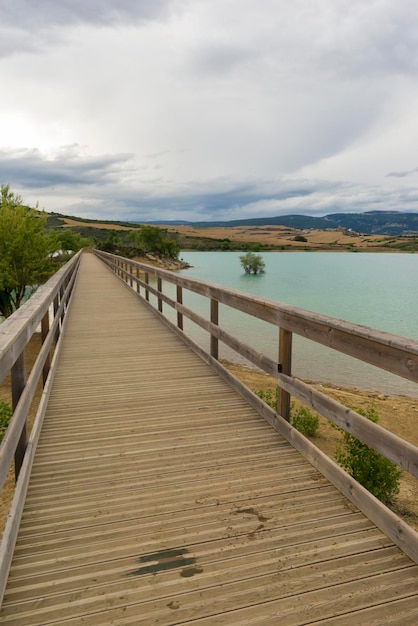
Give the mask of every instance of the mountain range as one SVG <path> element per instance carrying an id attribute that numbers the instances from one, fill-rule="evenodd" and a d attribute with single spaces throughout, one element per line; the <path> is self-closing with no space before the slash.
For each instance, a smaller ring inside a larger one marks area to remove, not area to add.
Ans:
<path id="1" fill-rule="evenodd" d="M 223 227 L 280 225 L 300 229 L 337 229 L 341 228 L 364 234 L 401 235 L 418 235 L 418 213 L 408 213 L 392 211 L 370 211 L 363 213 L 339 213 L 331 214 L 321 217 L 316 217 L 301 215 L 288 215 L 272 217 L 264 217 L 227 221 L 207 221 L 201 222 L 179 221 L 153 221 L 152 224 L 188 225 L 196 227 Z"/>

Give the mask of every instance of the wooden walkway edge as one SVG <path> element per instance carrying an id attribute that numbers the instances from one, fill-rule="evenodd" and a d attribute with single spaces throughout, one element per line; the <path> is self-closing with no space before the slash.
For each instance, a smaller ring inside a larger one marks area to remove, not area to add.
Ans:
<path id="1" fill-rule="evenodd" d="M 250 407 L 217 374 L 173 334 L 94 256 L 84 253 L 32 473 L 16 549 L 0 617 L 0 624 L 26 626 L 125 625 L 168 626 L 178 624 L 216 626 L 328 624 L 336 625 L 418 624 L 418 567 L 342 495 Z"/>

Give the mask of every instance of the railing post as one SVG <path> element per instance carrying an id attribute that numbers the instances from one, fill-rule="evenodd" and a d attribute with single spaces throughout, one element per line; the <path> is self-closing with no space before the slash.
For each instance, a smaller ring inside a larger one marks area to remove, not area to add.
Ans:
<path id="1" fill-rule="evenodd" d="M 219 321 L 219 304 L 217 300 L 211 299 L 210 309 L 211 321 L 213 324 L 218 325 Z M 210 341 L 210 352 L 211 356 L 218 360 L 219 356 L 219 345 L 218 338 L 211 334 Z"/>
<path id="2" fill-rule="evenodd" d="M 41 325 L 41 334 L 42 344 L 44 343 L 48 335 L 50 326 L 49 321 L 49 309 L 42 318 Z M 43 386 L 45 386 L 49 371 L 51 362 L 50 353 L 48 353 L 45 363 L 43 367 Z"/>
<path id="3" fill-rule="evenodd" d="M 292 332 L 282 328 L 280 328 L 279 335 L 279 371 L 284 374 L 291 376 L 292 346 Z M 290 423 L 290 394 L 279 386 L 278 389 L 278 395 L 277 410 L 280 415 Z"/>
<path id="4" fill-rule="evenodd" d="M 130 271 L 129 269 L 130 273 L 130 286 L 132 289 L 133 285 L 133 266 L 134 265 L 130 264 Z"/>
<path id="5" fill-rule="evenodd" d="M 177 303 L 179 304 L 183 304 L 183 291 L 181 286 L 177 285 L 176 290 Z M 177 312 L 177 327 L 181 330 L 183 330 L 183 314 L 179 312 Z"/>
<path id="6" fill-rule="evenodd" d="M 149 286 L 149 273 L 147 272 L 145 272 L 144 280 L 147 286 L 148 284 Z M 146 301 L 149 302 L 149 290 L 146 286 L 145 291 L 146 291 L 145 296 Z"/>
<path id="7" fill-rule="evenodd" d="M 162 291 L 162 279 L 159 277 L 157 277 L 157 289 L 160 294 Z M 163 309 L 163 302 L 161 298 L 159 296 L 158 299 L 158 311 L 162 313 Z"/>
<path id="8" fill-rule="evenodd" d="M 136 279 L 137 277 L 136 285 L 136 289 L 138 294 L 140 294 L 140 285 L 138 281 L 140 277 L 140 271 L 138 267 L 136 267 Z"/>
<path id="9" fill-rule="evenodd" d="M 23 351 L 14 364 L 11 369 L 12 408 L 15 410 L 26 384 L 25 352 Z M 25 421 L 15 452 L 14 458 L 15 470 L 15 479 L 17 480 L 23 461 L 25 452 L 27 445 L 27 421 Z"/>
<path id="10" fill-rule="evenodd" d="M 65 290 L 64 285 L 61 285 L 60 290 L 60 304 L 62 303 L 64 296 Z M 65 317 L 65 311 L 66 305 L 64 304 L 63 308 L 62 306 L 61 319 L 61 324 L 62 324 Z"/>
<path id="11" fill-rule="evenodd" d="M 59 308 L 59 296 L 58 294 L 54 297 L 53 303 L 54 321 L 57 314 L 57 312 Z M 57 328 L 55 336 L 55 339 L 57 342 L 60 334 L 60 326 L 58 322 L 57 327 Z"/>

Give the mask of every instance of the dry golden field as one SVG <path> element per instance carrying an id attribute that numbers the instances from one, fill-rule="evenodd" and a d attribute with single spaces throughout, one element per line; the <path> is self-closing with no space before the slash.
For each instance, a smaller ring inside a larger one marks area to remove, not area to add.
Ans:
<path id="1" fill-rule="evenodd" d="M 160 227 L 166 231 L 188 237 L 221 240 L 228 239 L 233 242 L 268 245 L 274 249 L 340 251 L 358 249 L 362 251 L 382 251 L 386 252 L 397 251 L 397 243 L 405 245 L 405 240 L 397 237 L 381 235 L 365 235 L 347 232 L 342 229 L 338 230 L 317 230 L 311 229 L 303 230 L 274 225 L 264 226 L 212 227 L 196 227 L 188 225 L 162 225 Z M 108 223 L 92 222 L 85 222 L 68 218 L 62 218 L 67 227 L 86 227 L 110 230 L 128 231 L 135 227 Z M 303 236 L 307 241 L 294 241 L 297 235 Z M 385 243 L 391 241 L 391 248 L 385 247 Z"/>
<path id="2" fill-rule="evenodd" d="M 350 246 L 357 248 L 376 250 L 381 249 L 385 239 L 394 239 L 380 235 L 364 235 L 346 234 L 342 231 L 329 230 L 304 230 L 294 229 L 282 226 L 243 226 L 227 228 L 221 227 L 198 228 L 185 225 L 181 226 L 163 225 L 161 226 L 171 232 L 175 232 L 192 237 L 206 237 L 216 239 L 228 239 L 235 241 L 267 244 L 275 247 L 286 246 L 301 250 L 306 249 L 328 249 L 332 250 L 345 249 Z M 294 241 L 295 235 L 301 235 L 306 238 L 307 242 Z"/>

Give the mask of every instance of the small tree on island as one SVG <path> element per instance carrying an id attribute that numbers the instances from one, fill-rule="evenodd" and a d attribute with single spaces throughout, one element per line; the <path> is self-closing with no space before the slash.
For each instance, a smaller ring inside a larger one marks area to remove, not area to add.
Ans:
<path id="1" fill-rule="evenodd" d="M 259 274 L 264 273 L 265 269 L 265 264 L 260 255 L 255 254 L 252 252 L 248 252 L 244 255 L 240 256 L 240 261 L 245 273 L 249 274 L 253 273 L 254 274 Z"/>

